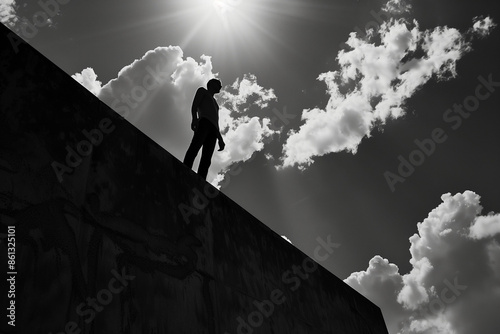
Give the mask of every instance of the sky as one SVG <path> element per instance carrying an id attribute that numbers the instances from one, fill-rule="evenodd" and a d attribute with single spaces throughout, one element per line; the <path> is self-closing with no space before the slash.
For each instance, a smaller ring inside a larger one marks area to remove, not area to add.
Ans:
<path id="1" fill-rule="evenodd" d="M 4 23 L 125 118 L 181 161 L 192 137 L 190 107 L 196 89 L 215 76 L 223 82 L 223 89 L 216 97 L 220 107 L 220 127 L 227 146 L 223 152 L 215 152 L 207 179 L 241 206 L 311 257 L 320 237 L 341 245 L 321 265 L 381 307 L 390 333 L 497 333 L 500 326 L 500 235 L 500 139 L 498 107 L 500 103 L 500 4 L 486 0 L 381 0 L 172 0 L 46 1 L 35 2 L 0 0 L 0 18 Z"/>

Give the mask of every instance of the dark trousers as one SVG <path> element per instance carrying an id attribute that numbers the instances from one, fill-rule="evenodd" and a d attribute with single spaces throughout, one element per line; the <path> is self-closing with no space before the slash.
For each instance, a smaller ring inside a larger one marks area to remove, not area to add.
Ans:
<path id="1" fill-rule="evenodd" d="M 201 147 L 203 146 L 201 158 L 198 170 L 198 174 L 205 179 L 206 179 L 217 139 L 218 131 L 216 127 L 208 120 L 202 117 L 199 121 L 190 145 L 187 151 L 183 162 L 187 167 L 192 168 L 195 159 Z"/>

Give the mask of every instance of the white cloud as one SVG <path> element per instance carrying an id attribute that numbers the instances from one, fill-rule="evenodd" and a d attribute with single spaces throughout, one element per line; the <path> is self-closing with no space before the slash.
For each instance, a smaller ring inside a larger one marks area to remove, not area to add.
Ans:
<path id="1" fill-rule="evenodd" d="M 247 161 L 252 158 L 253 153 L 263 149 L 265 139 L 270 138 L 276 131 L 270 129 L 270 120 L 265 118 L 242 116 L 235 118 L 231 117 L 225 108 L 222 108 L 222 115 L 224 118 L 219 122 L 226 125 L 226 130 L 223 134 L 224 140 L 227 144 L 226 149 L 212 159 L 212 170 L 220 172 L 213 178 L 212 184 L 217 187 L 222 186 L 221 182 L 224 178 L 224 175 L 234 163 Z"/>
<path id="2" fill-rule="evenodd" d="M 401 290 L 403 286 L 403 279 L 399 273 L 399 269 L 395 264 L 391 264 L 388 260 L 377 255 L 370 260 L 369 265 L 366 271 L 352 273 L 345 281 L 349 285 L 380 307 L 383 313 L 386 324 L 391 334 L 395 333 L 391 324 L 398 324 L 409 317 L 410 312 L 403 309 L 396 299 L 397 295 L 397 291 Z"/>
<path id="3" fill-rule="evenodd" d="M 367 270 L 351 274 L 345 281 L 349 285 L 381 307 L 390 334 L 400 333 L 427 334 L 433 333 L 466 334 L 484 333 L 495 334 L 500 326 L 500 320 L 497 313 L 500 308 L 500 231 L 496 228 L 500 224 L 499 215 L 481 216 L 480 196 L 471 191 L 466 191 L 462 194 L 445 194 L 441 197 L 442 203 L 429 213 L 428 217 L 422 222 L 417 224 L 418 233 L 410 238 L 410 248 L 412 269 L 408 274 L 400 275 L 397 266 L 377 255 L 372 259 Z"/>
<path id="4" fill-rule="evenodd" d="M 477 218 L 473 224 L 470 229 L 470 236 L 476 239 L 480 239 L 488 237 L 491 237 L 495 235 L 500 234 L 500 214 L 495 215 L 483 216 Z"/>
<path id="5" fill-rule="evenodd" d="M 97 76 L 93 69 L 89 67 L 85 69 L 80 73 L 77 73 L 71 76 L 75 79 L 75 80 L 81 84 L 96 96 L 98 95 L 101 89 L 102 84 L 101 82 L 97 80 Z"/>
<path id="6" fill-rule="evenodd" d="M 381 24 L 378 31 L 368 33 L 365 39 L 352 32 L 346 43 L 351 49 L 338 51 L 337 59 L 340 70 L 319 74 L 318 80 L 324 81 L 327 87 L 327 93 L 330 97 L 326 107 L 302 110 L 303 123 L 298 130 L 291 130 L 284 146 L 281 161 L 283 167 L 298 165 L 301 170 L 313 163 L 313 157 L 341 151 L 347 151 L 355 154 L 363 138 L 370 137 L 374 127 L 383 125 L 389 119 L 396 119 L 404 115 L 404 104 L 420 88 L 432 78 L 440 80 L 456 77 L 456 63 L 466 53 L 471 50 L 470 41 L 473 36 L 488 34 L 494 25 L 490 18 L 475 22 L 473 29 L 463 34 L 454 28 L 438 27 L 432 30 L 420 30 L 418 22 L 410 22 L 403 18 L 397 19 L 392 18 Z M 389 1 L 386 6 L 390 11 L 401 13 L 410 9 L 403 1 Z"/>
<path id="7" fill-rule="evenodd" d="M 268 117 L 256 116 L 249 116 L 250 112 L 260 112 L 268 107 L 269 102 L 278 100 L 272 89 L 265 89 L 258 84 L 255 75 L 247 74 L 241 80 L 238 78 L 230 85 L 226 86 L 217 98 L 220 106 L 220 110 L 219 115 L 220 119 L 219 124 L 227 145 L 225 150 L 214 156 L 212 162 L 213 170 L 220 172 L 213 178 L 212 184 L 217 187 L 220 186 L 225 174 L 234 163 L 248 161 L 252 156 L 254 152 L 260 151 L 264 148 L 264 144 L 266 140 L 271 138 L 275 134 L 279 133 L 279 130 L 272 129 L 271 121 Z"/>
<path id="8" fill-rule="evenodd" d="M 189 57 L 184 58 L 182 49 L 177 46 L 158 47 L 148 52 L 141 58 L 120 70 L 116 78 L 101 86 L 93 69 L 88 68 L 72 76 L 107 104 L 176 157 L 182 161 L 193 134 L 190 128 L 192 100 L 197 89 L 201 86 L 205 87 L 208 80 L 218 75 L 213 72 L 211 57 L 202 55 L 199 62 Z M 230 166 L 235 163 L 248 160 L 255 151 L 260 151 L 264 145 L 264 140 L 275 133 L 269 126 L 269 118 L 248 115 L 249 109 L 260 111 L 271 101 L 277 99 L 272 89 L 265 89 L 257 84 L 257 78 L 249 73 L 241 80 L 237 79 L 230 85 L 226 86 L 216 98 L 221 106 L 219 123 L 226 145 L 224 151 L 218 152 L 216 147 L 207 180 L 217 186 L 223 179 Z M 253 102 L 254 108 L 249 108 L 249 102 Z M 193 167 L 197 168 L 197 159 Z"/>
<path id="9" fill-rule="evenodd" d="M 19 19 L 16 13 L 16 1 L 14 0 L 0 0 L 0 22 L 5 25 L 12 28 L 19 20 Z"/>
<path id="10" fill-rule="evenodd" d="M 230 104 L 233 110 L 238 110 L 243 109 L 243 111 L 248 111 L 248 106 L 246 106 L 248 99 L 252 97 L 255 98 L 254 103 L 261 108 L 266 108 L 269 102 L 277 99 L 273 89 L 265 89 L 257 84 L 256 76 L 252 74 L 245 74 L 242 80 L 236 79 L 234 83 L 224 89 L 221 93 L 221 97 L 225 102 L 226 104 Z"/>
<path id="11" fill-rule="evenodd" d="M 474 23 L 472 28 L 472 32 L 476 33 L 483 37 L 488 35 L 491 31 L 493 29 L 497 26 L 496 25 L 490 17 L 483 18 L 479 17 L 475 17 L 474 19 Z"/>
<path id="12" fill-rule="evenodd" d="M 409 13 L 411 10 L 412 6 L 407 2 L 409 1 L 401 0 L 390 0 L 383 6 L 382 10 L 392 14 L 398 14 Z"/>

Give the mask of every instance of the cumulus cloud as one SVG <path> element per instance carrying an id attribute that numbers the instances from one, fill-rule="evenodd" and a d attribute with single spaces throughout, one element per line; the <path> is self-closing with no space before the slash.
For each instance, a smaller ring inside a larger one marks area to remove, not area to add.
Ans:
<path id="1" fill-rule="evenodd" d="M 391 264 L 388 260 L 377 255 L 370 260 L 369 265 L 366 271 L 352 273 L 345 281 L 349 285 L 380 307 L 383 313 L 385 321 L 391 334 L 396 333 L 395 328 L 392 324 L 399 324 L 410 316 L 411 312 L 405 310 L 397 301 L 397 292 L 401 290 L 404 285 L 402 276 L 399 273 L 399 269 L 395 264 Z"/>
<path id="2" fill-rule="evenodd" d="M 84 69 L 81 73 L 77 73 L 72 77 L 96 95 L 104 102 L 175 156 L 182 161 L 193 134 L 190 128 L 191 118 L 191 105 L 196 90 L 201 86 L 205 87 L 208 80 L 218 75 L 213 72 L 211 57 L 202 54 L 200 61 L 184 56 L 181 48 L 177 46 L 168 46 L 148 51 L 144 56 L 121 69 L 116 78 L 103 85 L 97 80 L 97 76 L 92 68 Z M 272 89 L 266 89 L 258 85 L 256 75 L 249 74 L 226 86 L 216 98 L 220 106 L 219 119 L 220 128 L 227 147 L 221 152 L 215 151 L 207 179 L 217 186 L 224 179 L 224 175 L 234 163 L 250 160 L 253 153 L 263 148 L 265 139 L 277 132 L 269 128 L 270 118 L 249 115 L 250 111 L 257 112 L 267 107 L 269 102 L 277 99 Z M 193 166 L 197 168 L 198 159 Z"/>
<path id="3" fill-rule="evenodd" d="M 500 307 L 500 215 L 481 216 L 480 196 L 471 191 L 466 191 L 453 196 L 448 193 L 441 197 L 442 203 L 429 213 L 428 217 L 422 222 L 417 224 L 418 233 L 409 238 L 412 269 L 409 273 L 403 275 L 399 273 L 397 266 L 379 256 L 375 256 L 370 262 L 367 270 L 351 274 L 345 281 L 349 285 L 381 307 L 390 334 L 428 334 L 432 333 L 469 334 L 481 333 L 494 334 L 500 326 L 500 320 L 496 314 Z"/>
<path id="4" fill-rule="evenodd" d="M 89 67 L 85 69 L 80 73 L 76 73 L 71 77 L 81 84 L 91 92 L 95 95 L 98 95 L 101 89 L 102 84 L 101 82 L 97 80 L 97 76 L 93 69 Z"/>
<path id="5" fill-rule="evenodd" d="M 0 0 L 0 22 L 5 25 L 12 28 L 19 20 L 19 19 L 16 13 L 16 1 L 14 0 Z"/>
<path id="6" fill-rule="evenodd" d="M 258 85 L 256 75 L 248 74 L 241 79 L 237 78 L 231 85 L 226 86 L 217 99 L 220 106 L 219 112 L 221 132 L 224 136 L 227 145 L 225 150 L 214 156 L 212 162 L 213 170 L 219 171 L 213 180 L 212 184 L 217 187 L 221 186 L 227 171 L 234 163 L 248 161 L 252 158 L 254 152 L 262 150 L 266 141 L 279 132 L 273 128 L 270 118 L 259 116 L 250 116 L 256 109 L 259 113 L 268 107 L 269 102 L 278 100 L 273 90 L 264 88 Z"/>
<path id="7" fill-rule="evenodd" d="M 432 78 L 440 80 L 456 77 L 456 63 L 463 55 L 471 50 L 471 41 L 474 36 L 486 36 L 495 25 L 490 18 L 476 20 L 473 27 L 464 33 L 452 28 L 440 27 L 430 30 L 421 30 L 415 20 L 411 22 L 405 18 L 390 18 L 379 26 L 378 31 L 372 30 L 362 37 L 353 32 L 347 41 L 348 49 L 339 51 L 337 58 L 340 69 L 320 74 L 317 79 L 326 83 L 329 100 L 324 108 L 305 109 L 302 113 L 302 124 L 298 130 L 290 130 L 284 147 L 280 165 L 284 167 L 297 165 L 301 170 L 313 163 L 313 157 L 341 151 L 347 151 L 355 154 L 362 140 L 369 137 L 374 128 L 382 128 L 388 119 L 397 119 L 405 114 L 404 104 L 420 88 Z M 391 0 L 384 7 L 385 11 L 394 14 L 403 14 L 411 8 L 404 0 Z"/>
<path id="8" fill-rule="evenodd" d="M 480 239 L 488 237 L 492 237 L 500 233 L 500 213 L 495 215 L 491 215 L 478 217 L 470 229 L 470 236 L 476 239 Z"/>
<path id="9" fill-rule="evenodd" d="M 266 108 L 269 102 L 277 99 L 273 89 L 266 89 L 258 84 L 256 76 L 252 74 L 246 74 L 240 81 L 238 77 L 231 86 L 229 86 L 220 93 L 221 97 L 227 105 L 230 105 L 232 110 L 249 111 L 248 99 L 253 97 L 256 105 L 262 108 Z"/>

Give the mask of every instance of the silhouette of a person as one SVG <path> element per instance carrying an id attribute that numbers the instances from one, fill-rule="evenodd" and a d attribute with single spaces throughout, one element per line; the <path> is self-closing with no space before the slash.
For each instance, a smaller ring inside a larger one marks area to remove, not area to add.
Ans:
<path id="1" fill-rule="evenodd" d="M 207 84 L 207 89 L 200 87 L 196 93 L 191 107 L 192 119 L 191 128 L 194 132 L 193 138 L 187 151 L 183 162 L 187 167 L 191 168 L 198 153 L 201 147 L 203 147 L 200 161 L 198 169 L 198 174 L 206 180 L 216 142 L 218 139 L 219 147 L 219 151 L 223 151 L 225 144 L 219 131 L 218 118 L 219 107 L 213 95 L 219 93 L 222 86 L 221 82 L 217 79 L 210 79 Z"/>

